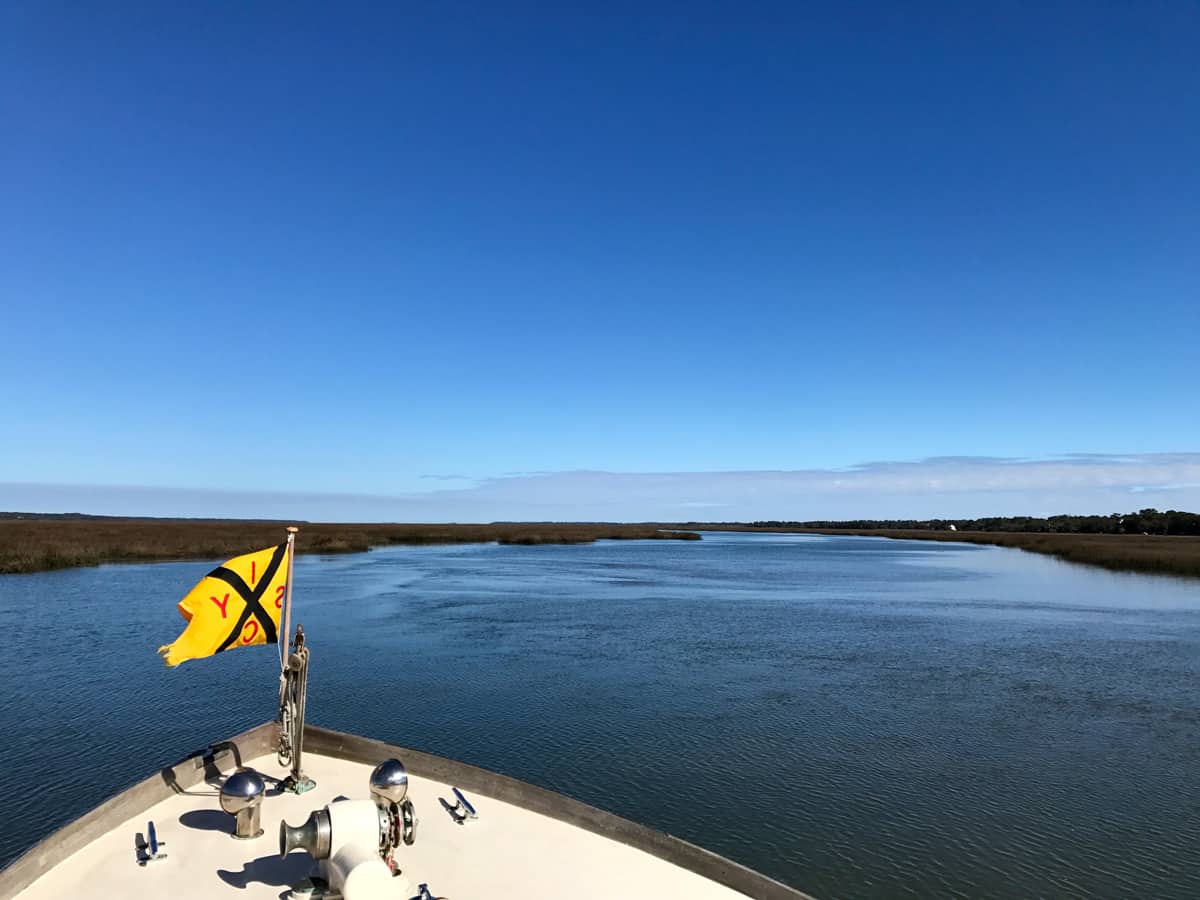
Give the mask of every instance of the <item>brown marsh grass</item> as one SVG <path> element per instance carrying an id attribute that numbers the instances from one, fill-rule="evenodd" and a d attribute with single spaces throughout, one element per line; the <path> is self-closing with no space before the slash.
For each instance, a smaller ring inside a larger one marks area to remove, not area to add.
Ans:
<path id="1" fill-rule="evenodd" d="M 949 541 L 1005 546 L 1114 570 L 1200 577 L 1200 537 L 1139 535 L 1000 532 L 960 532 L 892 529 L 821 529 L 797 527 L 760 528 L 730 523 L 676 526 L 572 523 L 418 524 L 301 523 L 298 547 L 301 553 L 365 552 L 375 546 L 497 542 L 508 544 L 580 544 L 602 539 L 699 539 L 698 531 L 723 530 L 859 535 L 905 539 Z M 183 559 L 222 559 L 280 542 L 285 535 L 283 522 L 96 518 L 35 518 L 27 519 L 0 519 L 0 575 L 112 563 Z"/>
<path id="2" fill-rule="evenodd" d="M 16 518 L 0 520 L 0 574 L 22 573 L 108 563 L 189 559 L 221 560 L 284 541 L 286 535 L 284 522 L 97 518 Z M 666 531 L 652 525 L 531 523 L 471 524 L 301 524 L 297 547 L 300 553 L 364 552 L 376 546 L 497 542 L 507 544 L 580 544 L 602 539 L 700 539 L 694 532 Z"/>

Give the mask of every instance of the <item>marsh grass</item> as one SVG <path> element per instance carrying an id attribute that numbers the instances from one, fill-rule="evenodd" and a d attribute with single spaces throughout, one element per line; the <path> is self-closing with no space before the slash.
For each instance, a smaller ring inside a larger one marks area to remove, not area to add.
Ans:
<path id="1" fill-rule="evenodd" d="M 723 530 L 858 535 L 907 539 L 961 542 L 1012 547 L 1069 561 L 1117 570 L 1200 577 L 1200 537 L 1117 534 L 1081 534 L 777 527 L 765 528 L 729 523 L 678 526 L 570 523 L 400 524 L 301 524 L 299 552 L 322 554 L 364 552 L 378 546 L 452 544 L 494 542 L 516 545 L 581 544 L 603 539 L 659 539 L 698 540 L 702 530 Z M 282 541 L 285 535 L 283 522 L 96 518 L 0 519 L 0 575 L 112 563 L 186 559 L 221 560 Z"/>
<path id="2" fill-rule="evenodd" d="M 284 522 L 92 518 L 14 518 L 0 520 L 0 574 L 22 573 L 111 563 L 187 559 L 223 559 L 281 542 L 285 537 Z M 377 546 L 497 542 L 505 544 L 580 544 L 602 539 L 700 539 L 697 533 L 663 530 L 653 525 L 528 523 L 478 525 L 458 524 L 318 524 L 300 524 L 299 552 L 321 554 L 363 552 Z"/>

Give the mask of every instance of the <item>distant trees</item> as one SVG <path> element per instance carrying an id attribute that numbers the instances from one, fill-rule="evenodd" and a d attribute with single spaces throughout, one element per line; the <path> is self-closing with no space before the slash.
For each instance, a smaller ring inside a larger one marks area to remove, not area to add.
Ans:
<path id="1" fill-rule="evenodd" d="M 1161 512 L 1151 507 L 1135 512 L 1102 516 L 1059 515 L 1043 518 L 1023 516 L 987 517 L 972 519 L 815 521 L 796 522 L 764 521 L 749 523 L 756 528 L 782 528 L 791 527 L 865 530 L 887 529 L 924 530 L 948 530 L 952 524 L 960 531 L 1040 533 L 1095 534 L 1200 535 L 1200 514 L 1173 510 Z"/>

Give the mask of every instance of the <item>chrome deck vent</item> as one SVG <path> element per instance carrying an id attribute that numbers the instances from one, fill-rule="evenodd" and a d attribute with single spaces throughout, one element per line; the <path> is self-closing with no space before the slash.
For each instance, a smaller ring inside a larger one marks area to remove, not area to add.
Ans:
<path id="1" fill-rule="evenodd" d="M 398 804 L 402 803 L 407 795 L 408 787 L 408 778 L 406 769 L 400 760 L 392 758 L 379 764 L 372 772 L 369 783 L 371 796 L 378 804 L 383 805 L 390 803 Z"/>
<path id="2" fill-rule="evenodd" d="M 227 777 L 220 790 L 219 801 L 222 808 L 225 812 L 235 817 L 235 826 L 233 836 L 240 839 L 249 839 L 261 836 L 264 832 L 260 825 L 260 814 L 262 801 L 265 790 L 265 784 L 261 776 L 252 769 L 240 769 Z"/>

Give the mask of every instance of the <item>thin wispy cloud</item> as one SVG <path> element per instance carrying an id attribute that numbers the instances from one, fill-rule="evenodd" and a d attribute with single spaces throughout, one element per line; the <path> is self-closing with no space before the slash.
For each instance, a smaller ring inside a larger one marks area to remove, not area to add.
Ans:
<path id="1" fill-rule="evenodd" d="M 1054 458 L 939 457 L 916 461 L 871 462 L 844 468 L 759 471 L 626 473 L 601 471 L 575 471 L 497 476 L 461 486 L 400 494 L 329 493 L 0 483 L 0 510 L 131 515 L 285 518 L 360 521 L 624 520 L 637 521 L 966 517 L 1003 514 L 1108 513 L 1152 504 L 1159 508 L 1200 509 L 1200 453 L 1082 454 Z"/>

